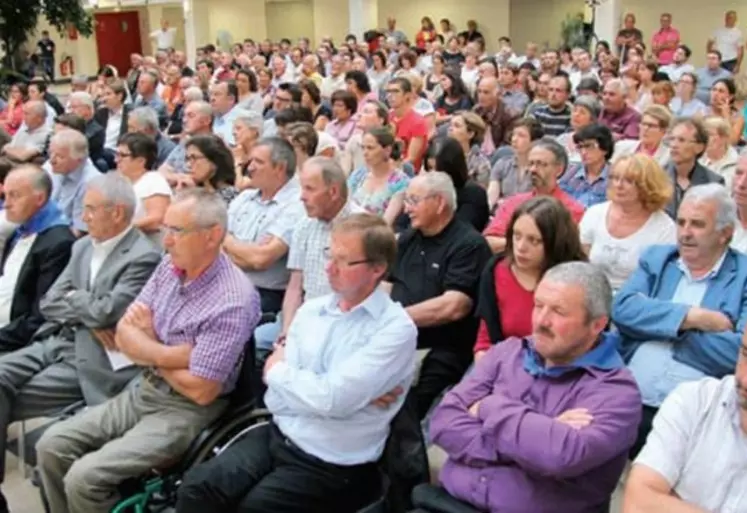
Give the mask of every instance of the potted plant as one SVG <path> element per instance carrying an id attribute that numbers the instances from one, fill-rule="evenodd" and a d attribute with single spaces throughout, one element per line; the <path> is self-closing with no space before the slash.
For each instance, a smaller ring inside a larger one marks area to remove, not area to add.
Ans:
<path id="1" fill-rule="evenodd" d="M 586 33 L 583 13 L 578 13 L 575 15 L 567 15 L 561 25 L 561 47 L 575 48 L 578 47 L 587 48 L 589 42 Z"/>

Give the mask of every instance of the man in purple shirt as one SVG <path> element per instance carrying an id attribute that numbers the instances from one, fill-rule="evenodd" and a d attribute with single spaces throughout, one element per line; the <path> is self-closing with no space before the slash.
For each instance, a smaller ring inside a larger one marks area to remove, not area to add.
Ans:
<path id="1" fill-rule="evenodd" d="M 51 427 L 37 444 L 38 464 L 51 513 L 75 512 L 108 513 L 119 500 L 117 488 L 124 480 L 140 476 L 154 468 L 163 468 L 177 460 L 203 428 L 220 415 L 228 404 L 227 394 L 234 388 L 244 347 L 260 317 L 259 295 L 244 273 L 220 250 L 226 232 L 227 214 L 223 199 L 200 188 L 179 193 L 166 212 L 163 226 L 165 247 L 168 253 L 117 326 L 115 340 L 118 351 L 110 360 L 125 365 L 131 362 L 146 369 L 127 390 L 110 400 Z"/>
<path id="2" fill-rule="evenodd" d="M 627 85 L 620 79 L 610 79 L 604 87 L 602 95 L 603 105 L 603 110 L 598 121 L 607 127 L 612 131 L 615 141 L 627 139 L 639 139 L 641 117 L 640 113 L 628 105 L 626 100 L 627 96 Z"/>
<path id="3" fill-rule="evenodd" d="M 416 488 L 412 496 L 419 511 L 459 511 L 455 506 L 468 504 L 482 511 L 508 513 L 531 512 L 564 512 L 585 513 L 605 511 L 627 460 L 628 450 L 635 440 L 641 416 L 641 398 L 636 383 L 616 350 L 617 336 L 604 331 L 609 319 L 612 297 L 611 288 L 604 275 L 592 265 L 584 262 L 569 262 L 550 269 L 537 287 L 532 315 L 533 335 L 524 339 L 510 338 L 494 346 L 476 365 L 473 372 L 447 394 L 435 411 L 430 426 L 431 440 L 447 452 L 448 459 L 440 474 L 441 483 L 449 495 L 428 485 Z"/>

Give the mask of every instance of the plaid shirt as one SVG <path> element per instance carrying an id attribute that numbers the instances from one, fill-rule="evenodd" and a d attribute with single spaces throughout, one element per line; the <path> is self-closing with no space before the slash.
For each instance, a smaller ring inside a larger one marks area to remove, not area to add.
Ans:
<path id="1" fill-rule="evenodd" d="M 608 181 L 609 164 L 606 164 L 598 178 L 591 183 L 587 180 L 586 171 L 584 165 L 580 163 L 572 163 L 558 184 L 561 189 L 573 197 L 575 200 L 586 208 L 599 203 L 606 201 L 606 196 Z"/>
<path id="2" fill-rule="evenodd" d="M 165 256 L 148 281 L 136 300 L 148 306 L 152 313 L 154 331 L 159 341 L 170 346 L 188 343 L 193 345 L 188 371 L 194 376 L 223 383 L 223 392 L 227 393 L 234 389 L 244 348 L 260 318 L 260 303 L 259 294 L 244 273 L 234 265 L 226 255 L 221 253 L 211 265 L 195 280 L 185 284 L 181 271 L 174 266 L 169 255 Z"/>

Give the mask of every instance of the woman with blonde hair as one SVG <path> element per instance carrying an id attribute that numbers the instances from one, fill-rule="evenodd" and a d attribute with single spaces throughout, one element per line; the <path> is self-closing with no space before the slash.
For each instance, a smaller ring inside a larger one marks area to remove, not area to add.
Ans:
<path id="1" fill-rule="evenodd" d="M 739 155 L 737 151 L 730 143 L 730 139 L 732 135 L 732 127 L 728 120 L 718 116 L 707 116 L 704 121 L 704 125 L 708 133 L 708 141 L 705 152 L 699 159 L 699 163 L 714 172 L 724 177 L 726 187 L 730 190 L 732 181 L 736 172 L 736 168 Z"/>
<path id="2" fill-rule="evenodd" d="M 490 162 L 482 153 L 480 147 L 487 127 L 483 119 L 477 114 L 471 111 L 462 111 L 454 115 L 450 122 L 448 130 L 448 135 L 458 141 L 462 147 L 466 158 L 469 178 L 485 188 L 487 188 L 489 183 L 491 167 Z"/>
<path id="3" fill-rule="evenodd" d="M 650 156 L 639 153 L 619 159 L 614 165 L 608 176 L 607 201 L 587 208 L 580 224 L 580 239 L 591 263 L 597 265 L 606 275 L 615 291 L 619 289 L 638 265 L 639 256 L 645 248 L 655 244 L 668 244 L 676 242 L 676 226 L 664 209 L 672 197 L 673 187 L 670 179 L 662 167 Z"/>
<path id="4" fill-rule="evenodd" d="M 661 81 L 654 84 L 651 90 L 652 104 L 664 106 L 668 109 L 671 109 L 670 104 L 676 93 L 674 87 L 671 82 L 665 81 Z"/>
<path id="5" fill-rule="evenodd" d="M 670 161 L 670 152 L 664 140 L 673 118 L 669 109 L 661 105 L 652 105 L 643 111 L 640 124 L 639 140 L 620 140 L 615 145 L 615 151 L 611 160 L 613 163 L 621 158 L 638 153 L 646 154 L 652 157 L 663 167 Z"/>

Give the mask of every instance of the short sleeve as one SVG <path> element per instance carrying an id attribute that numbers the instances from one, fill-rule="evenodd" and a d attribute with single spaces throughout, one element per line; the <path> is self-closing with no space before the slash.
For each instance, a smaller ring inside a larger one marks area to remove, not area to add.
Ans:
<path id="1" fill-rule="evenodd" d="M 504 170 L 505 166 L 505 159 L 499 159 L 493 166 L 490 173 L 490 180 L 493 181 L 502 182 L 505 172 Z"/>
<path id="2" fill-rule="evenodd" d="M 581 243 L 585 245 L 592 245 L 594 242 L 595 233 L 599 222 L 604 222 L 604 211 L 606 210 L 598 207 L 605 204 L 594 205 L 594 206 L 587 210 L 583 216 L 579 225 L 580 237 Z"/>
<path id="3" fill-rule="evenodd" d="M 283 209 L 275 219 L 268 227 L 267 232 L 270 235 L 278 238 L 289 247 L 291 246 L 294 229 L 303 216 L 304 212 L 303 204 L 299 201 L 294 201 L 287 205 Z"/>
<path id="4" fill-rule="evenodd" d="M 416 138 L 420 137 L 427 138 L 428 134 L 428 129 L 426 120 L 422 116 L 418 116 L 413 122 L 412 127 L 411 137 Z"/>
<path id="5" fill-rule="evenodd" d="M 159 287 L 159 283 L 163 274 L 167 271 L 166 267 L 170 265 L 171 260 L 168 256 L 161 259 L 161 261 L 149 278 L 134 301 L 145 305 L 152 310 L 156 294 Z"/>
<path id="6" fill-rule="evenodd" d="M 443 287 L 445 291 L 452 290 L 461 292 L 476 300 L 478 284 L 484 267 L 490 256 L 491 252 L 483 238 L 478 238 L 463 243 L 448 259 L 447 267 L 443 276 Z"/>
<path id="7" fill-rule="evenodd" d="M 293 270 L 302 271 L 306 250 L 306 245 L 309 229 L 307 219 L 304 219 L 293 232 L 289 252 L 287 266 L 288 270 Z"/>
<path id="8" fill-rule="evenodd" d="M 404 172 L 398 171 L 394 173 L 388 185 L 390 192 L 391 196 L 402 193 L 406 190 L 409 184 L 410 180 L 408 176 Z"/>
<path id="9" fill-rule="evenodd" d="M 516 207 L 516 202 L 511 200 L 517 197 L 514 196 L 502 204 L 491 222 L 485 230 L 483 234 L 486 236 L 501 237 L 505 237 L 511 217 Z"/>
<path id="10" fill-rule="evenodd" d="M 364 179 L 367 172 L 366 167 L 362 167 L 353 171 L 348 178 L 348 187 L 350 191 L 350 195 L 353 196 L 360 186 Z"/>
<path id="11" fill-rule="evenodd" d="M 170 198 L 172 195 L 172 190 L 164 176 L 156 171 L 152 171 L 146 173 L 137 184 L 136 190 L 138 198 L 143 200 L 155 196 L 165 196 Z"/>

